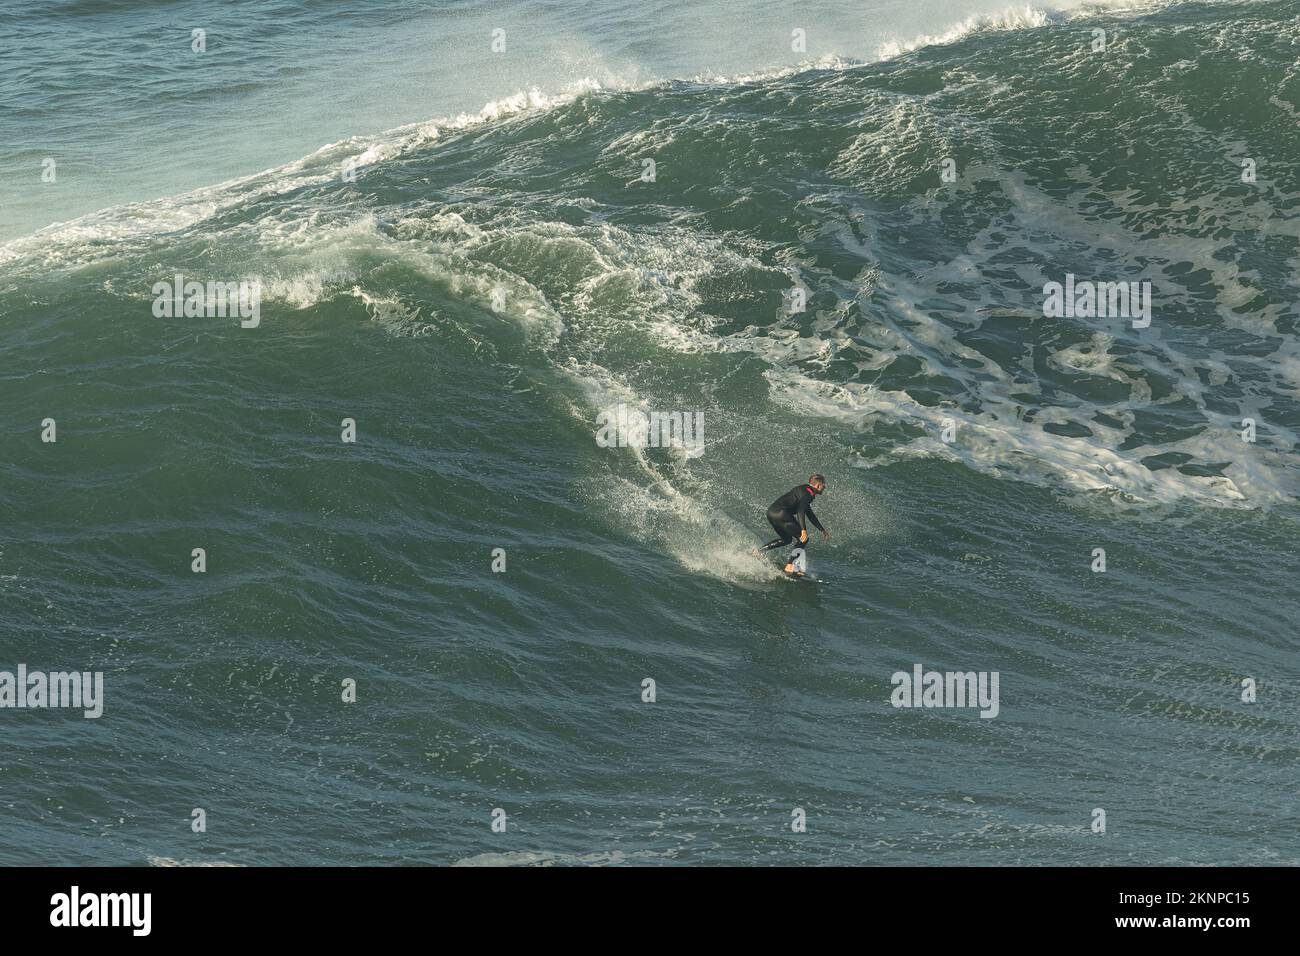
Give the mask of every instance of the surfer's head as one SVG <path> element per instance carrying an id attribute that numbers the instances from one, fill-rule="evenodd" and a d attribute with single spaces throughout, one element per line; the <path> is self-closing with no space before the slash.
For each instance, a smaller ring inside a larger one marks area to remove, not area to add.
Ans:
<path id="1" fill-rule="evenodd" d="M 808 486 L 817 494 L 821 494 L 825 492 L 826 488 L 826 482 L 823 476 L 815 473 L 811 475 L 808 481 Z"/>

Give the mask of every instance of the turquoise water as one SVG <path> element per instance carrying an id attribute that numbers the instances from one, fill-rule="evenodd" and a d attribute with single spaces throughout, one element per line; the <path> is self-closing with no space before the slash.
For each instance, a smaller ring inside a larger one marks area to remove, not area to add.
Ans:
<path id="1" fill-rule="evenodd" d="M 568 51 L 535 72 L 470 74 L 483 50 L 420 61 L 411 4 L 264 5 L 258 45 L 187 78 L 148 69 L 156 48 L 126 44 L 97 91 L 90 66 L 67 95 L 139 118 L 64 133 L 113 156 L 103 176 L 60 176 L 53 206 L 21 187 L 0 259 L 0 401 L 8 425 L 0 465 L 0 669 L 103 670 L 105 715 L 0 708 L 0 843 L 7 863 L 1294 864 L 1297 860 L 1296 514 L 1300 156 L 1300 16 L 1292 3 L 1254 2 L 1016 11 L 970 22 L 882 6 L 879 24 L 851 33 L 848 8 L 812 9 L 808 55 L 787 54 L 789 27 L 776 5 L 758 8 L 747 33 L 741 8 L 662 5 L 598 13 L 553 3 L 515 33 Z M 6 50 L 6 171 L 38 157 L 63 97 L 33 95 L 60 31 L 8 9 L 3 16 L 46 44 Z M 808 555 L 826 587 L 789 583 L 749 549 L 767 539 L 766 505 L 815 469 L 831 484 L 816 511 L 835 536 Z M 891 675 L 914 667 L 1000 674 L 1000 712 L 891 707 Z M 262 282 L 260 320 L 154 317 L 154 284 L 176 276 Z M 615 405 L 703 415 L 704 450 L 601 448 L 595 416 Z M 1044 287 L 1069 275 L 1152 284 L 1152 319 L 1043 316 Z M 113 37 L 189 36 L 191 6 L 98 2 L 55 11 Z M 199 129 L 197 103 L 232 103 L 227 156 L 163 135 Z M 496 15 L 452 4 L 436 10 L 437 28 L 481 36 Z M 447 84 L 434 105 L 391 80 L 413 63 Z M 357 80 L 337 101 L 312 98 L 343 75 Z M 768 22 L 779 41 L 765 60 L 757 35 Z M 785 307 L 793 287 L 807 289 L 806 312 Z M 1108 30 L 1108 50 L 1089 51 L 1094 26 Z M 191 573 L 192 549 L 206 549 L 207 573 Z"/>

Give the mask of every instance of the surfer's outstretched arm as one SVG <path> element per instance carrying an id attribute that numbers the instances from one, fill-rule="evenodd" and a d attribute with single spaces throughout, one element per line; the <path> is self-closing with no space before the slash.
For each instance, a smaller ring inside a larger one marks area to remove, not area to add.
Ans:
<path id="1" fill-rule="evenodd" d="M 816 528 L 824 534 L 826 533 L 825 529 L 818 520 L 811 508 L 809 503 L 804 503 L 801 508 L 803 514 Z M 806 531 L 806 521 L 803 524 Z"/>
<path id="2" fill-rule="evenodd" d="M 818 530 L 824 534 L 827 533 L 825 528 L 821 524 L 810 508 L 809 507 L 807 514 L 808 518 Z"/>
<path id="3" fill-rule="evenodd" d="M 815 495 L 824 491 L 825 485 L 824 480 L 819 475 L 813 477 L 820 480 L 820 486 L 814 487 L 811 483 L 803 488 L 803 493 L 799 495 L 798 510 L 799 523 L 803 529 L 801 540 L 807 540 L 807 525 L 809 521 L 822 535 L 824 540 L 829 539 L 830 534 L 819 521 L 811 507 L 811 503 Z"/>

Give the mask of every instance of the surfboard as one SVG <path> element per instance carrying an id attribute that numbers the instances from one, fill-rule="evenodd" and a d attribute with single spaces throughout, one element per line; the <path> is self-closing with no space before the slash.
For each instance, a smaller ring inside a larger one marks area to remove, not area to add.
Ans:
<path id="1" fill-rule="evenodd" d="M 823 585 L 829 583 L 826 579 L 818 577 L 810 573 L 806 573 L 798 576 L 789 574 L 782 573 L 787 580 L 796 581 L 802 581 L 815 583 Z"/>

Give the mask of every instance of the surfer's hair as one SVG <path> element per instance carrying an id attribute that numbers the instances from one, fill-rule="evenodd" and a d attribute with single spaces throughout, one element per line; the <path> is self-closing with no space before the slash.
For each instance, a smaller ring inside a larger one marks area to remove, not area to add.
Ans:
<path id="1" fill-rule="evenodd" d="M 810 476 L 808 483 L 811 485 L 818 484 L 825 484 L 825 477 L 818 473 L 815 473 Z"/>

